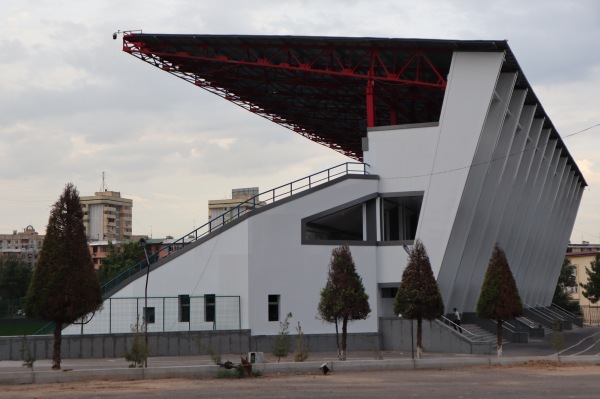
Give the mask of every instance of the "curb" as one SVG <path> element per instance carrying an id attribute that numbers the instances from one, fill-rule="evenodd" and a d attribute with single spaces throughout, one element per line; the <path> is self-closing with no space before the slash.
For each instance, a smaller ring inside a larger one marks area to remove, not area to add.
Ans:
<path id="1" fill-rule="evenodd" d="M 322 362 L 313 361 L 298 363 L 271 363 L 255 366 L 264 375 L 321 373 L 320 368 L 325 362 L 332 372 L 403 370 L 448 369 L 452 368 L 506 366 L 526 363 L 532 361 L 555 361 L 555 356 L 537 356 L 535 357 L 474 357 L 417 359 L 362 360 L 334 361 Z M 187 379 L 217 378 L 220 367 L 215 365 L 199 365 L 197 366 L 177 366 L 145 368 L 82 369 L 77 369 L 66 371 L 44 371 L 0 372 L 0 385 L 11 385 L 97 381 L 125 381 L 174 378 Z M 586 363 L 592 365 L 600 365 L 600 356 L 571 356 L 561 358 L 561 363 Z"/>

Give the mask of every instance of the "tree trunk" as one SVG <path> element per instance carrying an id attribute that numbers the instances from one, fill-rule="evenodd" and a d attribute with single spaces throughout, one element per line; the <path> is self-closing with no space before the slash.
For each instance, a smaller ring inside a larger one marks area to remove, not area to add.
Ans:
<path id="1" fill-rule="evenodd" d="M 52 370 L 60 370 L 61 368 L 60 363 L 61 365 L 61 351 L 62 329 L 62 323 L 56 322 L 55 323 L 54 337 L 53 352 L 53 361 Z"/>
<path id="2" fill-rule="evenodd" d="M 419 315 L 419 317 L 417 317 L 417 359 L 421 359 L 422 357 L 422 319 Z"/>
<path id="3" fill-rule="evenodd" d="M 341 360 L 344 361 L 346 360 L 346 351 L 347 321 L 347 317 L 344 317 L 342 323 L 342 332 L 341 353 Z"/>
<path id="4" fill-rule="evenodd" d="M 502 343 L 503 339 L 502 338 L 502 320 L 498 318 L 497 323 L 497 357 L 502 357 Z"/>
<path id="5" fill-rule="evenodd" d="M 338 321 L 336 317 L 335 321 L 336 335 L 337 354 L 339 360 L 342 360 L 340 344 L 339 337 L 338 325 Z"/>

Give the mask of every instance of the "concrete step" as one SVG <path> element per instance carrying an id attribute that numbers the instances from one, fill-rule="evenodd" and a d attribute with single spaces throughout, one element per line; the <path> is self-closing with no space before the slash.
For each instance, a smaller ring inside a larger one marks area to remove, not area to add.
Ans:
<path id="1" fill-rule="evenodd" d="M 496 344 L 497 340 L 497 336 L 493 333 L 486 330 L 474 324 L 465 324 L 461 326 L 466 330 L 463 333 L 463 335 L 474 341 L 487 342 L 491 342 Z M 509 341 L 503 338 L 503 344 L 509 343 Z"/>

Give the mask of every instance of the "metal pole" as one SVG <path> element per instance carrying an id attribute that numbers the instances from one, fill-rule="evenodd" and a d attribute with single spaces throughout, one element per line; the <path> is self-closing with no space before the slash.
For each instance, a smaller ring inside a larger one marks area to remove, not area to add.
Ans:
<path id="1" fill-rule="evenodd" d="M 147 295 L 148 288 L 148 284 L 150 268 L 150 264 L 147 253 L 146 248 L 146 241 L 144 238 L 140 238 L 140 243 L 144 251 L 145 256 L 147 261 L 147 269 L 145 287 L 145 303 L 143 319 L 144 331 L 146 350 L 148 350 L 148 326 L 147 315 L 148 309 L 147 305 L 148 293 Z M 146 355 L 145 364 L 146 369 L 147 367 L 147 357 Z"/>

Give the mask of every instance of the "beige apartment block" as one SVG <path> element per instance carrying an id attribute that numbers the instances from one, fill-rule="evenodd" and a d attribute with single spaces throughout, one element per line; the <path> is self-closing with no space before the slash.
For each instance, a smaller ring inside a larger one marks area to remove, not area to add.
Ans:
<path id="1" fill-rule="evenodd" d="M 571 288 L 571 298 L 579 303 L 582 309 L 585 324 L 597 324 L 600 320 L 600 303 L 591 303 L 586 297 L 582 295 L 582 289 L 580 285 L 588 283 L 588 276 L 585 269 L 591 269 L 591 262 L 595 260 L 596 255 L 600 252 L 600 245 L 596 244 L 590 244 L 585 242 L 582 244 L 569 245 L 567 251 L 566 256 L 576 268 L 574 272 L 578 286 Z"/>
<path id="2" fill-rule="evenodd" d="M 29 225 L 20 232 L 16 230 L 9 234 L 0 234 L 0 256 L 14 256 L 33 267 L 37 261 L 39 252 L 41 249 L 44 236 L 36 232 L 33 226 Z"/>
<path id="3" fill-rule="evenodd" d="M 232 189 L 232 198 L 228 199 L 210 200 L 208 202 L 208 220 L 210 221 L 215 219 L 227 212 L 230 211 L 232 212 L 225 217 L 225 223 L 229 220 L 245 213 L 249 210 L 265 205 L 265 203 L 258 200 L 258 198 L 254 201 L 250 201 L 250 199 L 258 195 L 259 191 L 259 187 L 251 187 L 249 188 L 242 188 Z M 239 207 L 239 212 L 235 209 Z"/>
<path id="4" fill-rule="evenodd" d="M 133 201 L 130 199 L 122 198 L 119 192 L 105 190 L 105 191 L 96 192 L 94 196 L 82 196 L 81 200 L 84 216 L 84 224 L 88 240 L 93 241 L 123 241 L 131 239 L 132 235 L 132 213 Z"/>

